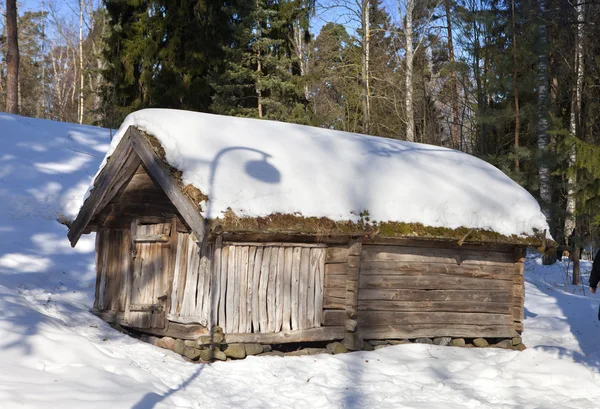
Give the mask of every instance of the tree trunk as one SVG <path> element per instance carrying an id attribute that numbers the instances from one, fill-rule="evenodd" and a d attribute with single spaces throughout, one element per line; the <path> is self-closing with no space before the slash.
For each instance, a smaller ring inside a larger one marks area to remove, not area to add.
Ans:
<path id="1" fill-rule="evenodd" d="M 520 113 L 519 110 L 519 100 L 518 85 L 517 81 L 518 77 L 517 48 L 516 30 L 515 13 L 515 7 L 514 0 L 512 0 L 512 22 L 513 54 L 513 87 L 515 111 L 515 125 L 514 148 L 514 161 L 515 171 L 518 172 L 520 168 L 519 153 Z"/>
<path id="2" fill-rule="evenodd" d="M 549 95 L 548 88 L 548 58 L 547 29 L 545 22 L 541 21 L 538 28 L 539 32 L 540 49 L 537 80 L 538 92 L 538 118 L 537 129 L 538 149 L 540 157 L 539 174 L 539 182 L 541 205 L 542 211 L 547 219 L 551 219 L 550 209 L 551 199 L 550 170 L 546 151 L 549 142 L 548 127 L 548 99 Z M 539 15 L 544 15 L 546 0 L 540 2 Z"/>
<path id="3" fill-rule="evenodd" d="M 406 140 L 413 142 L 415 141 L 415 127 L 414 118 L 413 95 L 413 57 L 414 53 L 413 46 L 413 27 L 412 18 L 415 0 L 406 0 L 405 7 L 405 30 L 404 30 L 406 41 L 406 74 L 405 78 L 406 82 L 406 98 L 405 102 L 406 110 Z"/>
<path id="4" fill-rule="evenodd" d="M 19 114 L 18 97 L 18 87 L 19 81 L 18 77 L 19 61 L 18 35 L 17 24 L 17 7 L 16 0 L 6 0 L 6 13 L 7 39 L 8 43 L 7 50 L 7 73 L 6 96 L 6 111 L 13 114 Z"/>
<path id="5" fill-rule="evenodd" d="M 80 81 L 79 98 L 79 110 L 78 121 L 81 125 L 83 122 L 84 100 L 84 81 L 83 58 L 83 11 L 84 7 L 83 0 L 80 0 L 79 3 L 80 8 L 79 33 L 79 77 Z"/>
<path id="6" fill-rule="evenodd" d="M 362 58 L 362 79 L 363 113 L 363 133 L 368 134 L 370 131 L 370 86 L 369 82 L 370 80 L 369 76 L 370 44 L 370 0 L 362 0 L 362 49 L 363 53 Z"/>
<path id="7" fill-rule="evenodd" d="M 447 25 L 448 45 L 449 60 L 451 65 L 451 85 L 453 118 L 452 131 L 452 136 L 455 149 L 460 149 L 459 142 L 459 115 L 460 117 L 459 108 L 458 93 L 457 74 L 454 66 L 455 58 L 454 53 L 452 29 L 450 9 L 450 0 L 445 0 L 444 3 L 445 8 Z"/>

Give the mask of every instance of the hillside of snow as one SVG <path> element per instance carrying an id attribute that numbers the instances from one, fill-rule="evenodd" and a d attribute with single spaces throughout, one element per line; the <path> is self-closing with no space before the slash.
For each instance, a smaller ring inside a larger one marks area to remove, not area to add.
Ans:
<path id="1" fill-rule="evenodd" d="M 125 119 L 111 145 L 109 156 L 129 126 L 133 125 L 157 138 L 165 150 L 167 162 L 181 171 L 183 184 L 191 184 L 209 197 L 208 203 L 203 203 L 204 217 L 211 219 L 220 217 L 230 208 L 237 216 L 264 217 L 275 213 L 298 214 L 307 217 L 325 217 L 335 221 L 359 221 L 361 213 L 368 212 L 371 221 L 417 223 L 428 226 L 452 228 L 466 227 L 490 230 L 505 235 L 531 235 L 549 228 L 537 202 L 528 192 L 495 167 L 471 155 L 442 147 L 279 122 L 164 109 L 145 109 L 131 114 Z"/>
<path id="2" fill-rule="evenodd" d="M 526 263 L 525 342 L 529 348 L 522 352 L 493 349 L 471 349 L 412 344 L 393 346 L 371 352 L 297 357 L 250 357 L 242 361 L 220 362 L 208 365 L 190 363 L 172 352 L 154 347 L 119 333 L 89 312 L 93 302 L 94 278 L 93 235 L 83 236 L 76 249 L 71 249 L 66 236 L 67 229 L 54 220 L 59 212 L 71 216 L 78 210 L 82 198 L 110 143 L 109 130 L 33 119 L 0 114 L 0 408 L 80 409 L 97 408 L 126 409 L 221 408 L 377 408 L 594 409 L 600 407 L 600 328 L 597 316 L 599 298 L 580 287 L 564 286 L 565 264 L 543 267 L 533 255 Z M 583 271 L 591 269 L 589 263 L 583 263 Z"/>

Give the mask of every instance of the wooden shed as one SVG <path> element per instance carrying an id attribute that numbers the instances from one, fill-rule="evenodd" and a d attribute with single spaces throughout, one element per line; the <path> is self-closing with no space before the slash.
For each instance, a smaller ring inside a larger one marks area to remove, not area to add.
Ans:
<path id="1" fill-rule="evenodd" d="M 328 218 L 276 213 L 263 217 L 240 217 L 230 209 L 219 218 L 207 219 L 203 207 L 212 200 L 196 187 L 182 182 L 182 174 L 167 159 L 164 148 L 158 138 L 129 125 L 95 179 L 90 193 L 67 234 L 73 247 L 83 233 L 96 232 L 96 262 L 97 276 L 94 312 L 107 321 L 145 333 L 182 339 L 197 339 L 220 326 L 227 342 L 274 344 L 346 339 L 348 347 L 358 349 L 363 340 L 432 337 L 508 338 L 516 336 L 523 330 L 524 308 L 523 266 L 526 246 L 537 241 L 535 236 L 510 236 L 467 226 L 459 228 L 436 228 L 407 222 L 373 222 L 365 212 L 358 221 L 333 221 Z"/>

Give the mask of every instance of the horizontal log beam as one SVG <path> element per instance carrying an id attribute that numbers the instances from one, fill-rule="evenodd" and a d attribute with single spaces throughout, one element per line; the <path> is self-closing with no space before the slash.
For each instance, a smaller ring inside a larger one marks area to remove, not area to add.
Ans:
<path id="1" fill-rule="evenodd" d="M 407 301 L 461 301 L 465 302 L 469 301 L 486 302 L 511 302 L 513 296 L 510 292 L 504 291 L 474 290 L 422 290 L 390 289 L 361 289 L 359 293 L 359 300 L 384 300 Z"/>
<path id="2" fill-rule="evenodd" d="M 168 242 L 170 240 L 170 236 L 165 234 L 161 234 L 163 235 L 149 235 L 135 236 L 134 241 L 137 243 L 156 243 L 154 242 L 164 243 Z"/>
<path id="3" fill-rule="evenodd" d="M 363 339 L 396 339 L 426 337 L 444 337 L 442 336 L 472 338 L 479 337 L 502 338 L 510 338 L 518 335 L 514 325 L 506 325 L 502 326 L 496 325 L 462 325 L 424 324 L 414 324 L 412 325 L 389 325 L 381 326 L 359 327 L 359 333 Z"/>
<path id="4" fill-rule="evenodd" d="M 268 247 L 290 247 L 313 248 L 326 248 L 328 244 L 320 243 L 301 243 L 279 242 L 244 242 L 228 241 L 224 241 L 223 244 L 225 246 L 229 245 L 240 246 Z"/>
<path id="5" fill-rule="evenodd" d="M 322 327 L 312 329 L 292 331 L 283 331 L 275 333 L 259 333 L 237 334 L 225 334 L 225 340 L 229 343 L 252 343 L 273 344 L 284 343 L 307 342 L 325 341 L 343 339 L 345 331 L 344 327 Z"/>
<path id="6" fill-rule="evenodd" d="M 510 314 L 514 308 L 509 302 L 501 303 L 489 302 L 441 301 L 403 301 L 381 300 L 360 300 L 358 306 L 360 311 L 415 312 L 472 312 L 489 313 Z"/>
<path id="7" fill-rule="evenodd" d="M 513 324 L 513 320 L 512 315 L 484 313 L 444 312 L 397 312 L 375 311 L 361 311 L 358 320 L 359 327 L 386 325 L 412 325 L 424 323 L 431 324 L 438 324 L 444 326 L 451 327 L 454 325 L 505 325 L 509 326 Z"/>
<path id="8" fill-rule="evenodd" d="M 369 275 L 361 276 L 359 282 L 360 289 L 406 289 L 429 290 L 477 290 L 500 291 L 512 292 L 513 281 L 466 277 L 460 277 L 445 275 L 432 275 L 409 276 L 389 275 Z"/>

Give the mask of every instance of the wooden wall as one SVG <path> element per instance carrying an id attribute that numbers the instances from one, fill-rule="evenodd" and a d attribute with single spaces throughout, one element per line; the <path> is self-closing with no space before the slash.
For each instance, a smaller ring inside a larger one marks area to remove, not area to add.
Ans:
<path id="1" fill-rule="evenodd" d="M 432 337 L 439 336 L 468 337 L 513 337 L 519 327 L 517 320 L 522 322 L 522 270 L 515 262 L 515 251 L 478 251 L 470 249 L 363 245 L 359 282 L 358 325 L 363 339 Z"/>
<path id="2" fill-rule="evenodd" d="M 102 229 L 96 233 L 96 270 L 97 276 L 96 283 L 94 308 L 98 310 L 107 310 L 115 312 L 125 312 L 126 292 L 127 292 L 126 273 L 130 267 L 130 230 L 116 230 Z"/>
<path id="3" fill-rule="evenodd" d="M 172 301 L 169 319 L 181 323 L 197 323 L 209 327 L 218 325 L 228 334 L 271 333 L 319 328 L 322 322 L 325 245 L 313 244 L 261 243 L 223 243 L 219 237 L 214 245 L 208 244 L 198 253 L 193 249 L 198 247 L 188 238 L 182 237 L 178 242 L 175 280 L 173 284 Z"/>

